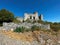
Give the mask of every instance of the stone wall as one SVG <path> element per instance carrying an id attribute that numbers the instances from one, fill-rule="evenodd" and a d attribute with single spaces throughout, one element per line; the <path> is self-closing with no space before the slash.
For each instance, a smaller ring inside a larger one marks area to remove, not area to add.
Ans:
<path id="1" fill-rule="evenodd" d="M 36 11 L 34 14 L 30 14 L 26 13 L 24 15 L 24 20 L 30 19 L 34 20 L 39 20 L 38 13 Z M 30 18 L 30 17 L 31 17 L 32 18 Z"/>
<path id="2" fill-rule="evenodd" d="M 37 23 L 31 24 L 33 23 L 28 23 L 26 22 L 17 24 L 12 22 L 10 23 L 3 23 L 3 25 L 4 26 L 0 27 L 0 30 L 13 30 L 17 28 L 18 27 L 22 27 L 22 26 L 29 29 L 30 28 L 34 25 L 38 26 L 42 29 L 50 29 L 50 25 L 48 24 L 44 25 L 44 24 Z"/>

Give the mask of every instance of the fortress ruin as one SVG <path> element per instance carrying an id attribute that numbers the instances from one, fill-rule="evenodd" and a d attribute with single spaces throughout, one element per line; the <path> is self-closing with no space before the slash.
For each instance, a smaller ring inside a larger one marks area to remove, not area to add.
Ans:
<path id="1" fill-rule="evenodd" d="M 38 14 L 38 12 L 35 12 L 32 14 L 25 13 L 24 16 L 24 20 L 28 20 L 26 19 L 33 20 L 43 20 L 43 16 L 42 13 L 39 17 Z"/>

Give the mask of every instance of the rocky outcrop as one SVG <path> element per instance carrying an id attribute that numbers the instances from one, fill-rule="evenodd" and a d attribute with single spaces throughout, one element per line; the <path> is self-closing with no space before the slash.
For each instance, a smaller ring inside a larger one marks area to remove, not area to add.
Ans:
<path id="1" fill-rule="evenodd" d="M 0 45 L 57 45 L 57 38 L 54 35 L 48 34 L 47 33 L 44 33 L 39 31 L 34 31 L 34 32 L 25 32 L 25 33 L 21 33 L 21 34 L 19 34 L 20 36 L 19 36 L 20 38 L 19 39 L 15 38 L 13 36 L 12 37 L 11 36 L 9 37 L 9 35 L 8 34 L 6 34 L 7 32 L 5 33 L 4 32 L 0 32 Z M 24 37 L 21 36 L 21 34 L 24 35 Z M 18 34 L 15 35 L 16 38 Z M 23 40 L 23 37 L 25 40 Z M 13 35 L 13 34 L 12 35 Z M 21 37 L 22 37 L 22 38 Z M 21 39 L 20 38 L 21 38 Z M 32 39 L 32 40 L 31 40 Z"/>

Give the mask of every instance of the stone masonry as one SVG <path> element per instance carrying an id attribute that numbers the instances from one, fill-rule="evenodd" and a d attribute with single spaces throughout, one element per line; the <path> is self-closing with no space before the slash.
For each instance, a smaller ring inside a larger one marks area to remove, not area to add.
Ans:
<path id="1" fill-rule="evenodd" d="M 28 23 L 26 22 L 17 24 L 12 22 L 10 23 L 3 23 L 3 25 L 4 26 L 0 27 L 0 30 L 13 30 L 17 28 L 18 27 L 24 27 L 29 29 L 34 25 L 38 26 L 42 29 L 50 29 L 50 25 L 48 24 L 44 25 L 44 24 L 37 23 L 31 24 L 33 23 Z"/>

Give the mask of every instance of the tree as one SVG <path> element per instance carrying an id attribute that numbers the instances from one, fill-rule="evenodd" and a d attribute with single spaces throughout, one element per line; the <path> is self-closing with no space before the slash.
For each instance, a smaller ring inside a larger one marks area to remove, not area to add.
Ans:
<path id="1" fill-rule="evenodd" d="M 11 12 L 5 9 L 1 9 L 3 10 L 0 10 L 0 23 L 7 22 L 12 22 L 14 19 L 14 14 Z"/>

